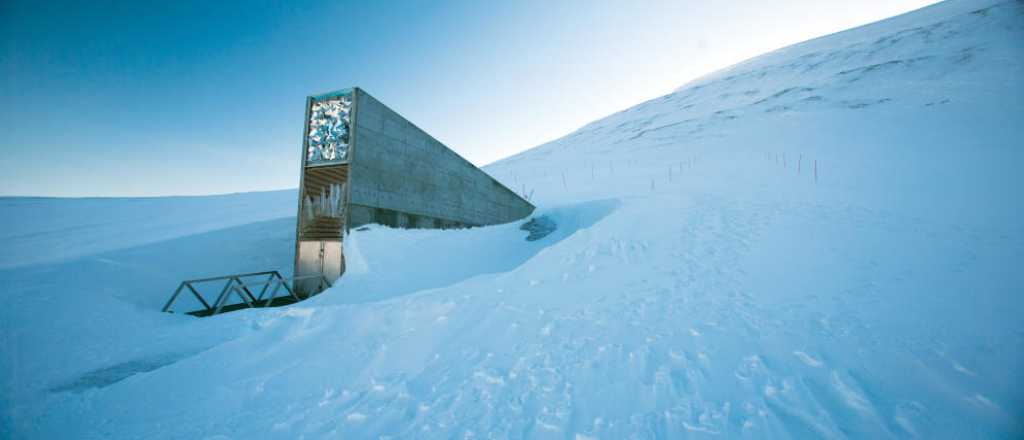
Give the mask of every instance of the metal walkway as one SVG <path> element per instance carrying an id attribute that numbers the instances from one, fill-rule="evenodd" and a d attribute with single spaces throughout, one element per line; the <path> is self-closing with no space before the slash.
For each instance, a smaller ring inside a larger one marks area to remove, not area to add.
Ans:
<path id="1" fill-rule="evenodd" d="M 185 289 L 191 292 L 205 308 L 185 313 L 199 317 L 204 317 L 247 308 L 264 307 L 277 307 L 295 303 L 307 299 L 296 294 L 289 283 L 300 280 L 318 279 L 320 283 L 318 292 L 330 287 L 331 283 L 322 275 L 310 275 L 286 279 L 277 271 L 258 272 L 189 280 L 183 281 L 174 292 L 161 311 L 173 313 L 171 307 Z M 220 281 L 226 281 L 215 300 L 211 303 L 200 292 L 200 287 L 206 284 L 215 283 Z M 232 296 L 239 298 L 241 302 L 231 303 Z M 277 295 L 283 286 L 287 294 Z M 259 288 L 258 295 L 252 292 Z"/>

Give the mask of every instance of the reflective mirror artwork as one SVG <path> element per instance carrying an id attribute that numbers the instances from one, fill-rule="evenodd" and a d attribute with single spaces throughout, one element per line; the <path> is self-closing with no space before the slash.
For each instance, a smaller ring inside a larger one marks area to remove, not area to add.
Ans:
<path id="1" fill-rule="evenodd" d="M 310 111 L 309 131 L 307 135 L 307 165 L 315 165 L 346 161 L 350 139 L 350 113 L 352 106 L 351 95 L 340 95 L 328 99 L 313 101 Z"/>

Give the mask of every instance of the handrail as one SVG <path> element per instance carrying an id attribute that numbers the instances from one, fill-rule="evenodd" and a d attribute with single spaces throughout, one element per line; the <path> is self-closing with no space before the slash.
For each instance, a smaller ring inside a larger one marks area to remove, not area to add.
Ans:
<path id="1" fill-rule="evenodd" d="M 183 281 L 189 283 L 195 283 L 213 281 L 220 280 L 232 277 L 247 277 L 259 275 L 267 275 L 274 274 L 281 275 L 276 271 L 265 271 L 261 272 L 256 272 L 223 276 L 195 279 Z"/>
<path id="2" fill-rule="evenodd" d="M 279 289 L 283 286 L 294 301 L 286 302 L 290 304 L 307 298 L 300 298 L 288 283 L 300 280 L 311 279 L 319 279 L 321 283 L 320 288 L 332 285 L 323 274 L 298 276 L 286 280 L 277 270 L 186 280 L 182 282 L 162 309 L 163 312 L 173 313 L 171 307 L 186 287 L 203 306 L 202 310 L 187 312 L 197 316 L 211 316 L 222 312 L 232 294 L 240 298 L 243 303 L 236 303 L 232 306 L 244 303 L 249 308 L 273 306 Z M 215 300 L 211 303 L 203 296 L 195 285 L 223 280 L 227 281 L 221 289 Z M 264 281 L 243 281 L 243 278 L 267 275 Z M 262 286 L 257 296 L 250 290 Z M 269 288 L 269 298 L 264 298 Z"/>

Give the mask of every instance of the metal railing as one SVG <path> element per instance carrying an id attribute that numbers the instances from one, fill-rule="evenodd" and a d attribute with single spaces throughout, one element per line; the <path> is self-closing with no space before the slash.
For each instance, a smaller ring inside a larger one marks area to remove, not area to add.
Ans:
<path id="1" fill-rule="evenodd" d="M 161 311 L 173 313 L 171 307 L 185 289 L 189 290 L 205 308 L 187 313 L 195 316 L 211 316 L 221 313 L 226 308 L 230 311 L 240 309 L 244 303 L 245 308 L 266 307 L 289 304 L 301 301 L 307 298 L 300 298 L 288 283 L 308 279 L 317 279 L 320 283 L 318 287 L 319 292 L 332 285 L 323 275 L 308 275 L 286 279 L 277 271 L 267 271 L 188 280 L 183 281 L 174 292 Z M 215 300 L 211 304 L 200 292 L 196 285 L 226 281 Z M 241 303 L 228 304 L 229 300 L 234 295 L 241 299 Z M 287 295 L 279 296 L 277 295 L 282 286 L 287 291 Z M 253 293 L 255 289 L 261 286 L 258 295 Z M 257 281 L 248 281 L 256 277 Z"/>

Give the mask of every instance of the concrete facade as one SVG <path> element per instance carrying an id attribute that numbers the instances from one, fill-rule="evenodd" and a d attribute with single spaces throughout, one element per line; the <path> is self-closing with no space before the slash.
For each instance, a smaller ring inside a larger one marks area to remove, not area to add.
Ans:
<path id="1" fill-rule="evenodd" d="M 356 88 L 353 157 L 351 162 L 350 227 L 366 223 L 375 223 L 372 208 L 388 209 L 401 214 L 393 226 L 406 227 L 435 227 L 432 219 L 467 226 L 497 224 L 513 221 L 527 216 L 535 209 L 531 204 L 367 93 Z"/>
<path id="2" fill-rule="evenodd" d="M 353 88 L 307 98 L 297 224 L 295 271 L 297 277 L 325 276 L 331 283 L 344 273 L 344 235 L 352 228 L 371 223 L 403 228 L 453 228 L 507 223 L 526 217 L 533 212 L 534 206 L 361 89 Z M 322 287 L 315 281 L 294 282 L 297 290 L 307 295 L 318 293 Z"/>

